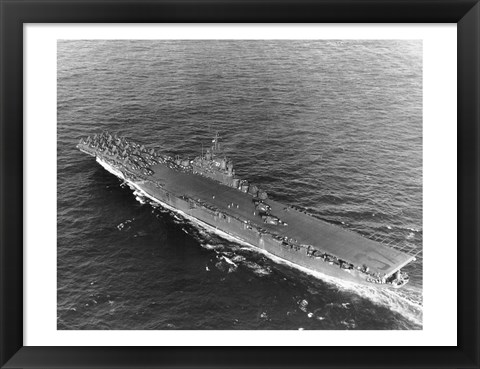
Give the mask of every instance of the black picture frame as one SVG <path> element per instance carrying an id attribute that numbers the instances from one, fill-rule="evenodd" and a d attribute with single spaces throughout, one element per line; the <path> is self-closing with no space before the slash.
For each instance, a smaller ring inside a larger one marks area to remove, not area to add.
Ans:
<path id="1" fill-rule="evenodd" d="M 0 237 L 1 265 L 0 366 L 7 368 L 105 368 L 109 367 L 136 368 L 204 367 L 219 368 L 312 368 L 316 367 L 389 368 L 479 368 L 479 363 L 479 216 L 479 158 L 480 6 L 477 0 L 369 0 L 283 1 L 279 0 L 237 1 L 214 0 L 180 1 L 164 0 L 88 1 L 84 0 L 64 1 L 38 0 L 32 1 L 0 0 L 1 31 L 0 174 Z M 145 23 L 175 22 L 216 23 L 350 23 L 457 23 L 458 59 L 458 175 L 458 345 L 454 347 L 184 347 L 23 347 L 23 82 L 23 24 L 28 23 Z"/>

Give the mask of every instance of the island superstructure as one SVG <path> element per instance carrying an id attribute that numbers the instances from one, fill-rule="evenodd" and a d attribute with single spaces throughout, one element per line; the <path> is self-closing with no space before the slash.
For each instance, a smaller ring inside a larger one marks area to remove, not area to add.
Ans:
<path id="1" fill-rule="evenodd" d="M 236 175 L 233 163 L 220 148 L 218 134 L 214 137 L 211 147 L 192 160 L 187 158 L 173 157 L 118 136 L 105 132 L 81 139 L 76 148 L 94 157 L 104 168 L 124 181 L 134 189 L 152 201 L 189 219 L 193 219 L 207 229 L 243 242 L 296 266 L 337 278 L 367 285 L 396 288 L 404 286 L 410 277 L 400 269 L 415 260 L 414 256 L 364 237 L 359 234 L 321 220 L 301 209 L 281 203 L 270 198 L 265 191 Z"/>

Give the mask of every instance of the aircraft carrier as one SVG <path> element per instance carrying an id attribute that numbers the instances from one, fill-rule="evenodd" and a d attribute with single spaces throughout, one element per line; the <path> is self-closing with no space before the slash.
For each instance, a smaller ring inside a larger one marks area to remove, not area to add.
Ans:
<path id="1" fill-rule="evenodd" d="M 344 280 L 377 287 L 400 288 L 408 282 L 409 276 L 400 269 L 415 260 L 415 256 L 400 251 L 364 237 L 359 234 L 321 220 L 301 209 L 270 199 L 266 192 L 236 175 L 232 161 L 226 157 L 220 147 L 218 133 L 214 138 L 210 147 L 193 160 L 170 156 L 118 136 L 104 132 L 80 140 L 76 148 L 94 157 L 104 168 L 124 181 L 133 189 L 150 200 L 189 219 L 194 220 L 206 229 L 248 244 L 295 266 Z"/>

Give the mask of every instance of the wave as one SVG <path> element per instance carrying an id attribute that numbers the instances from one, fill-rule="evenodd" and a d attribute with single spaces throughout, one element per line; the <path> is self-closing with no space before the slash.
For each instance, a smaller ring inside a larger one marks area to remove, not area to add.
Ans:
<path id="1" fill-rule="evenodd" d="M 277 263 L 284 264 L 302 271 L 326 282 L 330 283 L 368 299 L 382 306 L 384 306 L 400 314 L 419 326 L 422 326 L 423 316 L 423 310 L 420 301 L 421 291 L 412 289 L 407 294 L 401 294 L 394 290 L 366 286 L 346 281 L 315 271 L 299 266 L 283 259 L 277 257 L 261 249 L 255 247 L 207 224 L 189 215 L 162 202 L 145 192 L 134 183 L 127 180 L 122 175 L 121 178 L 128 182 L 130 188 L 132 188 L 137 197 L 141 196 L 159 204 L 172 212 L 176 219 L 180 222 L 188 222 L 196 228 L 202 228 L 207 231 L 215 234 L 233 243 L 237 243 L 265 256 Z M 242 264 L 253 271 L 257 276 L 265 276 L 270 274 L 271 270 L 250 261 L 243 261 Z M 221 260 L 216 264 L 217 269 L 230 272 L 236 271 L 237 266 L 233 261 L 222 255 L 224 265 Z M 109 165 L 97 159 L 102 166 L 113 174 L 119 176 L 117 171 Z M 198 231 L 198 234 L 205 234 L 205 231 Z M 226 268 L 225 263 L 231 265 Z M 234 268 L 229 262 L 235 264 Z"/>
<path id="2" fill-rule="evenodd" d="M 389 308 L 389 309 L 398 313 L 419 327 L 423 327 L 423 314 L 422 293 L 420 289 L 406 286 L 399 290 L 383 289 L 379 289 L 367 286 L 353 284 L 340 282 L 339 284 L 345 289 L 350 291 L 379 305 Z"/>

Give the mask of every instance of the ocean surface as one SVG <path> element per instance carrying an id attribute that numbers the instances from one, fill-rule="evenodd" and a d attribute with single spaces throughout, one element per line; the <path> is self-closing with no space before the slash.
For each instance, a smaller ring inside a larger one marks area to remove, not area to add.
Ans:
<path id="1" fill-rule="evenodd" d="M 404 269 L 410 274 L 410 283 L 400 290 L 380 290 L 311 275 L 276 262 L 246 246 L 215 236 L 167 211 L 153 208 L 88 156 L 74 148 L 80 138 L 106 130 L 174 155 L 197 156 L 217 131 L 240 176 L 266 190 L 271 198 L 309 210 L 321 219 L 415 253 L 422 251 L 422 41 L 296 41 L 58 41 L 58 103 L 57 162 L 58 166 L 57 327 L 62 330 L 99 329 L 202 329 L 252 329 L 379 330 L 422 329 L 422 254 Z"/>

